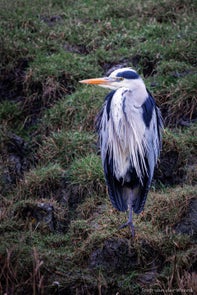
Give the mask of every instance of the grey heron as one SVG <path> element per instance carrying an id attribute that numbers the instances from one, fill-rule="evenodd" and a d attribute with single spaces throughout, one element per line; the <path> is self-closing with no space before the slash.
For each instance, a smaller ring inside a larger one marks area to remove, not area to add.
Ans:
<path id="1" fill-rule="evenodd" d="M 129 217 L 127 223 L 123 224 L 120 228 L 129 226 L 133 237 L 135 233 L 132 218 L 132 212 L 138 214 L 143 210 L 151 183 L 153 177 L 154 169 L 160 153 L 162 138 L 162 118 L 161 113 L 155 102 L 151 94 L 147 89 L 142 79 L 134 69 L 130 68 L 121 68 L 112 72 L 108 77 L 89 79 L 80 81 L 81 83 L 98 85 L 102 87 L 112 89 L 112 91 L 107 95 L 102 108 L 96 119 L 96 127 L 98 132 L 101 152 L 102 163 L 109 195 L 112 204 L 118 211 L 129 211 Z"/>

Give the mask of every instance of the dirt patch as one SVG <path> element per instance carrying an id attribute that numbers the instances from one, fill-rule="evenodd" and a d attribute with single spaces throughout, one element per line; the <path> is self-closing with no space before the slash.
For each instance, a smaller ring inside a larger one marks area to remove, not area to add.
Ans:
<path id="1" fill-rule="evenodd" d="M 156 72 L 157 59 L 154 59 L 147 55 L 143 56 L 138 54 L 128 59 L 124 59 L 122 60 L 118 63 L 100 63 L 100 65 L 103 69 L 105 72 L 106 76 L 110 75 L 114 70 L 125 67 L 129 67 L 134 66 L 132 67 L 136 68 L 140 65 L 144 77 L 146 78 L 150 76 L 153 76 Z"/>
<path id="2" fill-rule="evenodd" d="M 3 185 L 3 190 L 10 189 L 10 186 L 16 184 L 17 180 L 18 180 L 22 179 L 25 171 L 28 171 L 33 164 L 35 159 L 32 155 L 32 150 L 28 143 L 22 138 L 14 134 L 9 134 L 4 139 L 1 145 L 2 165 L 2 174 L 1 174 Z"/>
<path id="3" fill-rule="evenodd" d="M 72 82 L 72 78 L 69 74 L 65 72 L 61 73 L 58 77 L 48 77 L 42 81 L 33 81 L 31 75 L 27 77 L 27 70 L 32 59 L 24 57 L 19 59 L 11 70 L 2 69 L 0 73 L 0 102 L 7 100 L 18 103 L 19 108 L 22 110 L 21 115 L 21 121 L 24 121 L 23 128 L 26 129 L 37 123 L 43 112 L 47 108 L 53 106 L 56 101 L 60 99 L 63 95 L 70 94 L 74 91 L 74 87 Z"/>
<path id="4" fill-rule="evenodd" d="M 180 155 L 179 155 L 178 151 L 173 150 L 166 152 L 162 152 L 159 162 L 158 166 L 156 167 L 154 175 L 154 179 L 158 182 L 160 182 L 165 185 L 173 185 L 183 183 L 183 180 L 184 182 L 186 176 L 186 172 L 184 168 L 185 164 L 181 162 L 180 158 L 179 160 Z"/>
<path id="5" fill-rule="evenodd" d="M 56 203 L 50 202 L 37 202 L 33 203 L 33 201 L 29 202 L 28 201 L 26 202 L 18 205 L 14 211 L 14 215 L 18 222 L 19 221 L 23 221 L 23 227 L 27 228 L 26 227 L 31 224 L 32 229 L 37 229 L 37 228 L 43 233 L 55 232 L 64 233 L 66 232 L 70 223 L 69 217 L 68 214 L 68 210 L 65 209 L 67 208 L 61 208 L 61 206 L 58 207 Z"/>
<path id="6" fill-rule="evenodd" d="M 49 227 L 50 231 L 54 231 L 56 227 L 56 223 L 54 215 L 54 208 L 51 204 L 47 203 L 33 204 L 28 204 L 29 203 L 26 204 L 18 210 L 18 214 L 15 212 L 18 216 L 24 220 L 31 219 L 31 220 L 35 220 L 37 224 L 40 223 L 42 223 Z"/>
<path id="7" fill-rule="evenodd" d="M 29 66 L 30 59 L 26 58 L 20 58 L 16 63 L 16 64 L 12 69 L 8 71 L 9 70 L 2 69 L 0 73 L 0 102 L 4 100 L 10 100 L 18 102 L 19 101 L 23 100 L 25 95 L 23 86 L 24 88 L 23 82 L 24 84 L 25 74 L 26 70 Z"/>
<path id="8" fill-rule="evenodd" d="M 188 207 L 187 213 L 185 215 L 182 219 L 178 224 L 176 224 L 174 228 L 177 233 L 183 234 L 187 234 L 191 236 L 193 237 L 191 238 L 197 239 L 197 199 L 192 199 Z"/>
<path id="9" fill-rule="evenodd" d="M 125 273 L 127 271 L 135 268 L 137 264 L 137 259 L 138 261 L 136 249 L 132 247 L 129 244 L 129 240 L 123 239 L 110 239 L 105 241 L 103 247 L 95 250 L 96 251 L 93 251 L 90 257 L 90 261 L 89 263 L 91 268 L 96 268 L 100 267 L 111 272 L 112 271 Z"/>
<path id="10" fill-rule="evenodd" d="M 91 50 L 89 49 L 83 44 L 79 45 L 81 44 L 75 45 L 77 44 L 71 44 L 67 42 L 68 43 L 65 43 L 63 48 L 65 49 L 63 50 L 73 53 L 82 54 L 86 55 L 90 53 Z"/>
<path id="11" fill-rule="evenodd" d="M 49 27 L 53 26 L 62 22 L 64 17 L 63 15 L 50 15 L 52 16 L 46 15 L 42 15 L 41 14 L 40 19 L 49 26 L 51 26 Z"/>
<path id="12" fill-rule="evenodd" d="M 140 253 L 138 253 L 136 247 L 133 246 L 131 240 L 125 239 L 118 239 L 112 238 L 105 241 L 102 247 L 94 250 L 90 256 L 89 263 L 90 268 L 100 268 L 104 269 L 108 273 L 114 272 L 124 274 L 131 270 L 135 271 L 139 267 L 146 267 L 146 265 L 150 265 L 154 262 L 154 267 L 160 269 L 163 261 L 163 257 L 157 253 L 157 251 L 144 241 L 142 241 L 141 246 Z"/>

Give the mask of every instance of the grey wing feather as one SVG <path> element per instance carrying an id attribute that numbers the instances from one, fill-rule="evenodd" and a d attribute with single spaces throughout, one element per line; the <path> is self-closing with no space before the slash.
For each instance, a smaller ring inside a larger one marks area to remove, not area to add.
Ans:
<path id="1" fill-rule="evenodd" d="M 105 160 L 104 167 L 104 171 L 106 182 L 108 189 L 109 196 L 113 207 L 120 211 L 126 211 L 127 209 L 127 201 L 125 197 L 124 199 L 124 187 L 121 183 L 121 182 L 117 180 L 115 176 L 113 174 L 113 164 L 108 162 L 108 155 Z"/>

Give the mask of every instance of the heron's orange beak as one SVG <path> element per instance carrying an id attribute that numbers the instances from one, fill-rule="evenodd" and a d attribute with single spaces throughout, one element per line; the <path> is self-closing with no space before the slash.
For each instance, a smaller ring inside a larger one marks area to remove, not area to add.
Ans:
<path id="1" fill-rule="evenodd" d="M 106 85 L 110 83 L 109 79 L 105 78 L 95 78 L 91 79 L 88 79 L 79 81 L 80 83 L 89 84 L 102 85 Z"/>

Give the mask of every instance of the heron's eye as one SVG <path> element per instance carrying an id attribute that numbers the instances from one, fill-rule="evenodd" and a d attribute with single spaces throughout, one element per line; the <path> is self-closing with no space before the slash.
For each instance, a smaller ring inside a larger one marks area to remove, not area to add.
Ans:
<path id="1" fill-rule="evenodd" d="M 118 83 L 119 82 L 120 82 L 124 80 L 124 78 L 122 77 L 118 77 L 116 78 Z"/>

